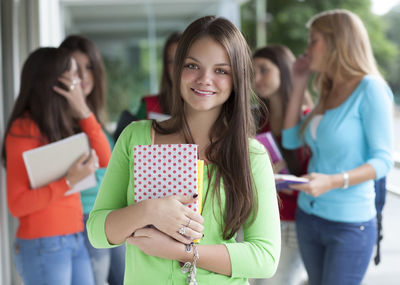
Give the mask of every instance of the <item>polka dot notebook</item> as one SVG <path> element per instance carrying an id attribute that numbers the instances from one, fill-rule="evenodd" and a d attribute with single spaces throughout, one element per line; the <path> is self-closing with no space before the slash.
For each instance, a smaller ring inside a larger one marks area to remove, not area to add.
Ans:
<path id="1" fill-rule="evenodd" d="M 198 146 L 193 144 L 160 144 L 156 145 L 138 145 L 134 147 L 134 199 L 135 203 L 148 199 L 154 199 L 174 195 L 188 195 L 193 196 L 196 192 L 200 198 L 194 203 L 188 205 L 188 207 L 201 212 L 201 206 L 203 171 L 204 162 L 198 159 L 197 150 Z"/>

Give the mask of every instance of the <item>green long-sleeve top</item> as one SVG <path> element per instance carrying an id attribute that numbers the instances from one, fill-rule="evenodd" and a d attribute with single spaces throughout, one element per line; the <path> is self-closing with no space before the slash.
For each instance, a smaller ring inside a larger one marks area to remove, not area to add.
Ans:
<path id="1" fill-rule="evenodd" d="M 213 195 L 209 195 L 203 209 L 204 225 L 204 238 L 200 241 L 200 245 L 225 244 L 229 253 L 232 269 L 232 277 L 218 274 L 199 268 L 196 277 L 199 284 L 248 284 L 248 278 L 264 278 L 271 277 L 276 270 L 278 264 L 280 252 L 280 233 L 279 214 L 273 174 L 268 155 L 263 146 L 254 139 L 250 139 L 250 160 L 252 173 L 257 193 L 258 210 L 253 223 L 246 222 L 243 227 L 243 241 L 238 243 L 234 237 L 226 241 L 222 237 L 222 228 L 223 219 L 220 214 L 219 206 L 224 210 L 225 200 L 223 185 L 221 185 L 221 196 L 222 206 L 216 200 L 212 201 Z M 151 121 L 138 121 L 130 124 L 122 133 L 115 146 L 94 206 L 87 224 L 89 238 L 93 246 L 97 248 L 105 248 L 114 247 L 108 242 L 105 232 L 105 221 L 108 214 L 113 210 L 125 207 L 134 203 L 133 150 L 135 145 L 152 145 L 151 134 Z M 179 262 L 146 255 L 134 245 L 127 244 L 126 251 L 125 279 L 124 284 L 186 284 L 187 274 L 181 273 Z M 204 175 L 203 185 L 208 185 L 208 175 Z M 213 177 L 209 187 L 213 190 Z M 207 194 L 204 190 L 203 197 Z M 205 165 L 204 174 L 207 170 Z"/>

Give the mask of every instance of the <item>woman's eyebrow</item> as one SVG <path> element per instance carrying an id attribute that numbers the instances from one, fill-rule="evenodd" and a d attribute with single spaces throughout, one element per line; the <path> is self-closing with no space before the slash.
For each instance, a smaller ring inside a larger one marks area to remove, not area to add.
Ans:
<path id="1" fill-rule="evenodd" d="M 230 64 L 228 63 L 219 63 L 214 65 L 215 66 L 226 66 L 230 67 Z M 191 56 L 187 56 L 186 59 L 192 59 L 192 60 L 197 62 L 200 63 L 201 63 L 199 60 L 194 57 Z"/>

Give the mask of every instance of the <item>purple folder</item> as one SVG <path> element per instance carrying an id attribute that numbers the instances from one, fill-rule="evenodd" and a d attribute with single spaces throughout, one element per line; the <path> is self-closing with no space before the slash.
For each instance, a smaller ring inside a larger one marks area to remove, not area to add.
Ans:
<path id="1" fill-rule="evenodd" d="M 256 139 L 259 141 L 263 144 L 269 153 L 272 161 L 274 163 L 284 159 L 282 155 L 277 144 L 276 143 L 274 138 L 271 132 L 267 132 L 256 135 Z M 289 173 L 287 168 L 284 168 L 280 173 L 284 174 L 288 174 Z"/>

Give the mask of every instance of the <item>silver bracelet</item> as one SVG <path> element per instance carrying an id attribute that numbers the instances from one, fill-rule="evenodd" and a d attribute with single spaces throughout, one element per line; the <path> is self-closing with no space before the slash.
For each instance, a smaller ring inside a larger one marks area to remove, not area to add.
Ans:
<path id="1" fill-rule="evenodd" d="M 195 278 L 197 270 L 196 265 L 199 258 L 198 250 L 196 245 L 192 244 L 186 246 L 186 252 L 189 252 L 193 250 L 193 261 L 191 262 L 185 262 L 183 266 L 181 268 L 182 273 L 187 274 L 185 273 L 189 273 L 189 274 L 186 281 L 188 285 L 197 285 L 197 282 Z"/>
<path id="2" fill-rule="evenodd" d="M 346 189 L 349 187 L 349 176 L 348 172 L 343 172 L 343 178 L 344 180 L 343 187 L 341 188 Z"/>

